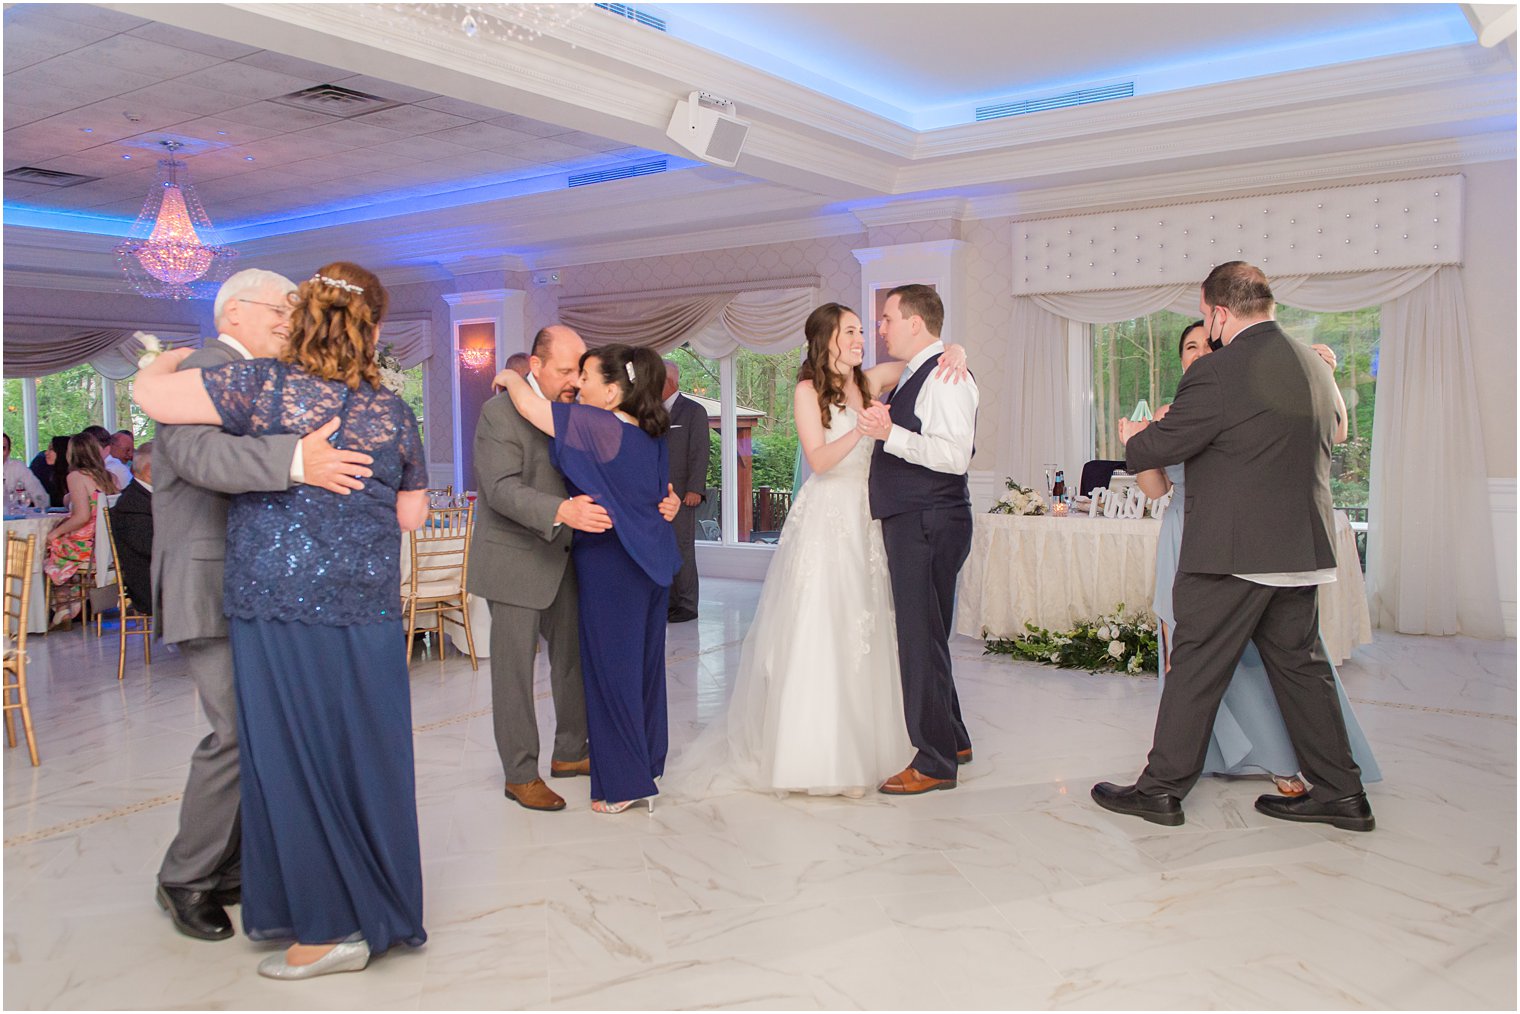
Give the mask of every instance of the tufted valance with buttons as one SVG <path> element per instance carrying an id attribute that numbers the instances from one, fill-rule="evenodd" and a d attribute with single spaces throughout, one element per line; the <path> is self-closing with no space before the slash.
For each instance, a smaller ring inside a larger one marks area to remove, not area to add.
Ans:
<path id="1" fill-rule="evenodd" d="M 1215 264 L 1242 258 L 1261 267 L 1271 276 L 1358 272 L 1462 263 L 1463 177 L 1452 175 L 1096 214 L 1071 216 L 1014 223 L 1012 292 L 1019 295 L 1134 288 L 1173 284 L 1197 285 Z"/>

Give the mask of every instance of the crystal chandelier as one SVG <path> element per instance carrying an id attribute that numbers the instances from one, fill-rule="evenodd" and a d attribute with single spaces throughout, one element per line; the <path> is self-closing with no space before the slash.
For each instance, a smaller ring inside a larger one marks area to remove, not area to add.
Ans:
<path id="1" fill-rule="evenodd" d="M 171 157 L 158 161 L 159 175 L 130 233 L 130 238 L 114 248 L 118 262 L 132 288 L 146 297 L 178 300 L 195 297 L 194 283 L 216 282 L 226 277 L 237 251 L 210 243 L 213 227 L 187 178 L 183 177 L 187 165 L 172 156 L 182 146 L 179 141 L 168 140 L 161 143 Z"/>
<path id="2" fill-rule="evenodd" d="M 478 4 L 440 3 L 400 3 L 381 5 L 389 10 L 409 16 L 420 16 L 441 25 L 449 26 L 467 37 L 530 43 L 567 25 L 578 18 L 592 4 L 582 3 L 500 3 Z"/>

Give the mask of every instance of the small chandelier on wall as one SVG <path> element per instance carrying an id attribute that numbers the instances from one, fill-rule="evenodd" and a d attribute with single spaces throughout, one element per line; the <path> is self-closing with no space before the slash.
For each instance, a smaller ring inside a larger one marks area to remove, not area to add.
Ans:
<path id="1" fill-rule="evenodd" d="M 494 356 L 494 350 L 480 347 L 468 347 L 460 349 L 459 358 L 462 364 L 468 369 L 475 371 L 481 370 L 490 365 Z"/>
<path id="2" fill-rule="evenodd" d="M 213 244 L 213 227 L 188 179 L 187 165 L 173 156 L 182 144 L 176 140 L 161 141 L 170 157 L 158 161 L 159 174 L 126 241 L 113 248 L 119 264 L 132 287 L 140 294 L 152 298 L 179 300 L 196 297 L 194 284 L 218 282 L 226 277 L 237 254 L 232 248 Z"/>

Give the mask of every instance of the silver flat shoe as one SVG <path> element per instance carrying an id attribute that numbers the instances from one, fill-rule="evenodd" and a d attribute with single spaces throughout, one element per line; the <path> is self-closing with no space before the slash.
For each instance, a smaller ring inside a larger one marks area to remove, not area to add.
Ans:
<path id="1" fill-rule="evenodd" d="M 370 956 L 370 950 L 365 940 L 337 943 L 333 949 L 316 961 L 305 965 L 292 965 L 287 962 L 285 953 L 271 955 L 260 962 L 257 969 L 259 974 L 270 978 L 288 980 L 306 979 L 333 973 L 360 971 L 366 967 Z"/>

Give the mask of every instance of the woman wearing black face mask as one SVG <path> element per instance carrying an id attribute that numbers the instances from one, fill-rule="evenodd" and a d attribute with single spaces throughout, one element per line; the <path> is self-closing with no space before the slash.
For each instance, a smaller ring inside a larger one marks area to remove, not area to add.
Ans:
<path id="1" fill-rule="evenodd" d="M 1307 788 L 1297 773 L 1299 765 L 1258 650 L 1249 642 L 1220 705 L 1208 747 L 1203 773 L 1227 776 L 1264 775 L 1272 777 L 1280 793 L 1289 796 L 1303 795 Z M 1161 648 L 1158 677 L 1165 682 L 1176 619 L 1173 608 L 1172 588 L 1180 557 L 1184 520 L 1184 467 L 1180 464 L 1140 472 L 1135 479 L 1145 494 L 1156 500 L 1171 490 L 1173 496 L 1163 518 L 1157 553 L 1156 582 L 1152 608 L 1157 617 Z M 1337 692 L 1353 754 L 1365 781 L 1379 781 L 1382 775 L 1332 665 Z M 1185 328 L 1178 342 L 1184 373 L 1194 362 L 1222 346 L 1208 336 L 1208 322 L 1199 319 Z M 1346 409 L 1341 403 L 1336 441 L 1343 442 L 1346 436 Z M 1328 347 L 1317 344 L 1314 348 L 1334 371 L 1335 355 Z M 1157 410 L 1156 418 L 1163 418 L 1169 406 Z"/>

